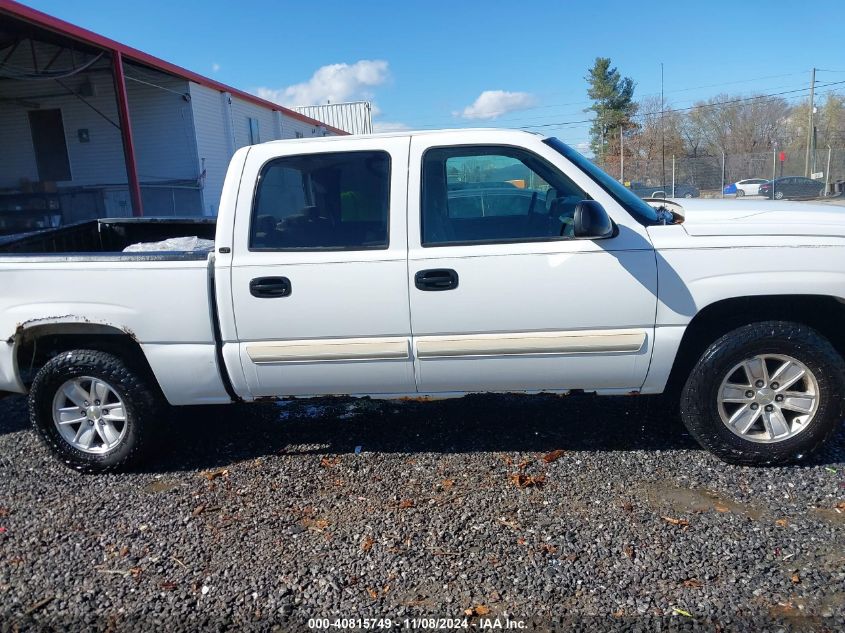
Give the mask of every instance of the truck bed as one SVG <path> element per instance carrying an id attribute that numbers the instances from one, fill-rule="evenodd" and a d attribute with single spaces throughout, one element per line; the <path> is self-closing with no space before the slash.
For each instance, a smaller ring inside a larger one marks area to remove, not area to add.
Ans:
<path id="1" fill-rule="evenodd" d="M 83 222 L 66 226 L 23 234 L 0 237 L 0 259 L 23 257 L 29 260 L 33 257 L 48 258 L 52 261 L 61 260 L 109 260 L 117 258 L 124 260 L 194 260 L 207 258 L 207 252 L 145 252 L 123 253 L 123 248 L 139 242 L 157 242 L 168 238 L 193 236 L 213 240 L 215 236 L 216 218 L 108 218 Z"/>

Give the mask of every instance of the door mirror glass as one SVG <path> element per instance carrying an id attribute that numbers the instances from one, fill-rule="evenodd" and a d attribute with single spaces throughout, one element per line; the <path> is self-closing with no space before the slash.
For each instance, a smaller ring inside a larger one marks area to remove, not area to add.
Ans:
<path id="1" fill-rule="evenodd" d="M 594 200 L 583 200 L 575 206 L 573 221 L 573 233 L 574 237 L 579 238 L 598 239 L 612 237 L 614 232 L 614 226 L 609 216 L 601 204 Z"/>

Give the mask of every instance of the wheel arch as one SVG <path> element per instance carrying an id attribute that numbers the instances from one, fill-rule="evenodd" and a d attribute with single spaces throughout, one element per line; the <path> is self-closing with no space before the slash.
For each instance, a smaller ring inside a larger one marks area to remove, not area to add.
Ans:
<path id="1" fill-rule="evenodd" d="M 727 298 L 709 304 L 698 311 L 686 327 L 677 351 L 664 392 L 673 396 L 678 394 L 691 370 L 706 348 L 721 336 L 739 327 L 761 321 L 792 321 L 812 327 L 829 340 L 840 355 L 845 359 L 845 330 L 842 326 L 845 321 L 845 299 L 831 296 L 789 294 L 785 295 L 762 295 Z"/>
<path id="2" fill-rule="evenodd" d="M 153 386 L 161 392 L 159 383 L 137 339 L 131 330 L 106 323 L 99 323 L 77 318 L 57 319 L 41 319 L 18 327 L 13 338 L 15 371 L 22 387 L 28 391 L 35 375 L 50 359 L 63 352 L 75 349 L 89 349 L 113 354 L 125 360 L 146 374 Z"/>

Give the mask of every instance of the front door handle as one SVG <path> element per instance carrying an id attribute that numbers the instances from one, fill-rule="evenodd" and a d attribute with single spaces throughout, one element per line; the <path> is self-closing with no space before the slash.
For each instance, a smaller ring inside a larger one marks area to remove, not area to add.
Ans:
<path id="1" fill-rule="evenodd" d="M 290 280 L 285 277 L 259 277 L 251 280 L 249 284 L 250 292 L 252 296 L 260 298 L 277 298 L 290 296 L 292 289 Z"/>
<path id="2" fill-rule="evenodd" d="M 459 279 L 457 272 L 451 269 L 429 269 L 420 271 L 415 274 L 415 285 L 419 290 L 428 291 L 441 291 L 454 289 L 458 287 Z"/>

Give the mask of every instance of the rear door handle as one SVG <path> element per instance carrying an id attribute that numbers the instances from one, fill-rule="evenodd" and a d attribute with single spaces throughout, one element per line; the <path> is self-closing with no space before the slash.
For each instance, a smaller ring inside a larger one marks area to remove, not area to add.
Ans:
<path id="1" fill-rule="evenodd" d="M 290 296 L 292 289 L 290 280 L 285 277 L 259 277 L 251 280 L 249 284 L 250 292 L 252 296 L 260 298 L 277 298 Z"/>
<path id="2" fill-rule="evenodd" d="M 454 289 L 458 287 L 459 279 L 457 272 L 451 269 L 429 269 L 420 271 L 415 274 L 415 285 L 419 290 L 428 291 L 441 291 Z"/>

